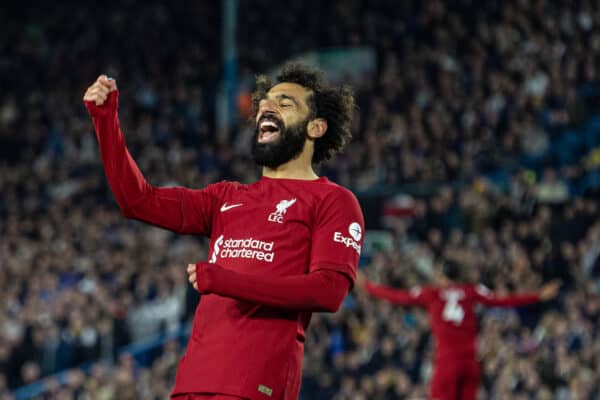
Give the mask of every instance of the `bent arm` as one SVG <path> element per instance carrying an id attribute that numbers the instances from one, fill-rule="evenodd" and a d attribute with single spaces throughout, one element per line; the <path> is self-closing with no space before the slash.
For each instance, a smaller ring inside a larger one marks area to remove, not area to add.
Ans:
<path id="1" fill-rule="evenodd" d="M 322 269 L 305 275 L 289 276 L 260 276 L 241 273 L 225 269 L 215 264 L 201 262 L 196 264 L 196 270 L 198 290 L 202 293 L 211 293 L 239 300 L 252 302 L 268 306 L 302 311 L 321 312 L 337 312 L 350 288 L 350 281 L 348 277 L 341 273 L 331 270 Z"/>
<path id="2" fill-rule="evenodd" d="M 211 209 L 210 197 L 200 191 L 178 187 L 168 188 L 160 188 L 150 185 L 146 180 L 126 147 L 118 116 L 118 91 L 113 91 L 109 95 L 105 104 L 98 106 L 93 102 L 85 101 L 85 105 L 92 118 L 106 176 L 113 193 L 122 213 L 125 217 L 139 220 L 180 233 L 198 233 L 207 234 L 210 228 L 210 217 L 207 211 L 201 208 Z"/>

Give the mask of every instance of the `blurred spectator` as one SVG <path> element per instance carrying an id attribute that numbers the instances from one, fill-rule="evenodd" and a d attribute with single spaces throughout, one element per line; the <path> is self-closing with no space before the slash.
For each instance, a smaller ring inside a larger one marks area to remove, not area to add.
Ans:
<path id="1" fill-rule="evenodd" d="M 565 182 L 558 179 L 555 171 L 549 168 L 545 170 L 541 181 L 536 185 L 537 199 L 541 204 L 547 203 L 551 204 L 564 203 L 569 199 L 569 191 Z"/>

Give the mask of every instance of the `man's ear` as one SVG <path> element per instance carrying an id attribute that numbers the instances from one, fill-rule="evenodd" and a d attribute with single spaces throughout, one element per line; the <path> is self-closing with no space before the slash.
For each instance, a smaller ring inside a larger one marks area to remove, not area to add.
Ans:
<path id="1" fill-rule="evenodd" d="M 323 136 L 326 132 L 328 127 L 327 122 L 324 118 L 317 118 L 309 121 L 307 129 L 308 137 L 314 140 L 319 138 Z"/>

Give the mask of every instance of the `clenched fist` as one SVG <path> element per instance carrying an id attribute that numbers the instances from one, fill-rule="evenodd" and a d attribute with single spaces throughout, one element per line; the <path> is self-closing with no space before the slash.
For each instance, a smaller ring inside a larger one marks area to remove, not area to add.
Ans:
<path id="1" fill-rule="evenodd" d="M 94 102 L 96 106 L 100 106 L 105 103 L 107 99 L 110 92 L 117 90 L 117 86 L 115 80 L 104 75 L 100 75 L 97 79 L 86 91 L 83 98 L 84 101 Z"/>
<path id="2" fill-rule="evenodd" d="M 211 264 L 207 262 L 200 262 L 196 264 L 188 264 L 187 268 L 188 280 L 196 290 L 197 290 L 202 294 L 211 294 L 211 277 L 215 269 L 221 268 L 215 264 Z"/>
<path id="3" fill-rule="evenodd" d="M 187 268 L 188 280 L 196 290 L 198 290 L 197 279 L 196 265 L 194 264 L 188 264 Z"/>

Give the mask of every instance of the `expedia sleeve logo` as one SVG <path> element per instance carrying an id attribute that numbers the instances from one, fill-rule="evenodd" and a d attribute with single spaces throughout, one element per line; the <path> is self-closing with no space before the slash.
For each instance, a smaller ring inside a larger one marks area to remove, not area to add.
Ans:
<path id="1" fill-rule="evenodd" d="M 341 233 L 336 231 L 333 237 L 334 242 L 343 244 L 347 247 L 352 247 L 360 256 L 361 250 L 361 246 L 359 243 L 362 237 L 362 229 L 359 223 L 353 221 L 348 228 L 348 233 L 351 237 L 348 237 Z"/>

